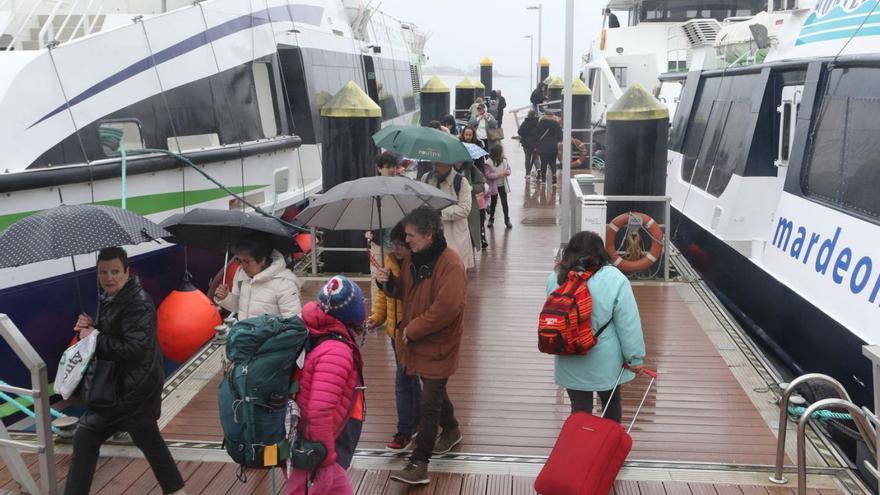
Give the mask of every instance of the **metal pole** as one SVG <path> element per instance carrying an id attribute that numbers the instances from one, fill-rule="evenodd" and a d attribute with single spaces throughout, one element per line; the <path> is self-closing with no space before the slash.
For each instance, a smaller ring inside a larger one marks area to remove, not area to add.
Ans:
<path id="1" fill-rule="evenodd" d="M 532 68 L 534 67 L 534 38 L 532 34 L 527 37 L 530 39 L 530 63 L 529 67 Z M 530 89 L 535 89 L 536 85 L 533 81 L 534 72 L 533 74 L 530 69 L 530 72 Z"/>
<path id="2" fill-rule="evenodd" d="M 312 276 L 317 276 L 317 263 L 318 249 L 316 231 L 315 226 L 310 228 L 312 254 L 311 261 L 311 270 Z"/>
<path id="3" fill-rule="evenodd" d="M 571 148 L 572 138 L 571 134 L 572 124 L 572 92 L 573 68 L 574 0 L 565 0 L 565 17 L 566 21 L 565 32 L 565 49 L 563 103 L 562 178 L 563 184 L 569 182 L 572 152 Z M 571 213 L 570 208 L 570 192 L 568 187 L 562 187 L 562 202 L 560 224 L 561 222 L 561 244 L 567 243 L 571 235 L 570 222 Z"/>
<path id="4" fill-rule="evenodd" d="M 664 203 L 664 213 L 665 223 L 664 228 L 665 232 L 664 245 L 664 280 L 668 282 L 669 281 L 670 261 L 670 254 L 669 250 L 670 246 L 670 229 L 671 221 L 670 217 L 671 213 L 671 199 L 669 196 Z"/>
<path id="5" fill-rule="evenodd" d="M 540 81 L 540 62 L 542 55 L 542 10 L 543 4 L 539 4 L 538 9 L 538 18 L 539 16 L 538 25 L 538 63 L 536 75 L 537 81 Z"/>

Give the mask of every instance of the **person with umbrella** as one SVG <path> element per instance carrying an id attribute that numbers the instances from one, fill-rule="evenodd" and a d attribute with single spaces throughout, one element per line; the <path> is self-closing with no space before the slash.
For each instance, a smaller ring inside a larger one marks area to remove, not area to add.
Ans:
<path id="1" fill-rule="evenodd" d="M 138 278 L 130 275 L 128 257 L 123 248 L 113 247 L 100 250 L 97 263 L 98 280 L 102 290 L 97 321 L 84 314 L 80 315 L 74 329 L 81 339 L 98 330 L 96 353 L 80 391 L 87 409 L 80 419 L 73 439 L 73 451 L 64 493 L 68 495 L 87 495 L 91 487 L 101 445 L 115 433 L 126 430 L 138 448 L 144 453 L 164 493 L 181 493 L 185 483 L 167 446 L 161 436 L 157 422 L 160 416 L 164 378 L 163 361 L 157 337 L 157 318 L 154 304 L 139 282 Z"/>
<path id="2" fill-rule="evenodd" d="M 466 269 L 472 268 L 476 265 L 469 224 L 469 216 L 473 207 L 472 187 L 467 178 L 453 170 L 453 165 L 446 163 L 432 162 L 433 171 L 424 177 L 424 182 L 456 198 L 456 203 L 441 211 L 444 234 L 449 245 L 461 258 Z"/>
<path id="3" fill-rule="evenodd" d="M 218 287 L 214 296 L 215 301 L 228 311 L 238 313 L 239 320 L 267 314 L 288 318 L 300 313 L 302 307 L 299 295 L 299 283 L 297 277 L 286 267 L 286 263 L 281 253 L 274 249 L 266 236 L 252 235 L 239 240 L 233 250 L 240 265 L 233 278 L 231 291 L 225 282 Z"/>

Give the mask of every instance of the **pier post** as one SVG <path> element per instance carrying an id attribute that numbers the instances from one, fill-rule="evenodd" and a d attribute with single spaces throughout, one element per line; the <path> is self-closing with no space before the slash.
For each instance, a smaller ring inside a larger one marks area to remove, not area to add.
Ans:
<path id="1" fill-rule="evenodd" d="M 450 89 L 436 76 L 432 76 L 421 89 L 420 96 L 420 125 L 424 126 L 433 120 L 439 120 L 443 117 L 449 114 L 450 104 Z"/>
<path id="2" fill-rule="evenodd" d="M 493 62 L 488 57 L 484 57 L 480 63 L 480 82 L 484 85 L 486 94 L 491 94 L 493 90 Z"/>

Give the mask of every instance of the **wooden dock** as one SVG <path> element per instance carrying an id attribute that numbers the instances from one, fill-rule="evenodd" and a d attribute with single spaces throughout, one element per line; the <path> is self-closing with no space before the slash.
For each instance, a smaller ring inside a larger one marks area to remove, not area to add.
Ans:
<path id="1" fill-rule="evenodd" d="M 505 148 L 515 171 L 510 180 L 513 229 L 504 229 L 503 220 L 487 231 L 490 247 L 477 255 L 477 267 L 470 272 L 460 369 L 449 381 L 449 391 L 465 440 L 452 452 L 431 461 L 432 484 L 412 490 L 388 479 L 388 472 L 402 465 L 404 458 L 382 452 L 395 430 L 394 357 L 384 332 L 369 337 L 364 350 L 367 391 L 367 417 L 355 461 L 349 475 L 357 494 L 532 494 L 532 483 L 570 410 L 566 394 L 553 383 L 553 358 L 536 351 L 535 323 L 544 299 L 544 288 L 559 241 L 559 188 L 524 181 L 521 149 L 510 139 Z M 751 352 L 717 319 L 691 281 L 667 282 L 634 282 L 647 345 L 647 365 L 658 370 L 659 377 L 633 429 L 634 448 L 616 486 L 616 494 L 794 494 L 794 484 L 776 488 L 767 481 L 777 445 L 772 422 L 779 411 L 770 402 L 768 376 Z M 163 431 L 187 480 L 187 494 L 270 493 L 273 481 L 266 471 L 249 471 L 247 484 L 236 481 L 237 466 L 228 462 L 219 444 L 222 438 L 216 406 L 219 348 L 209 352 L 193 372 L 174 381 L 162 421 Z M 155 478 L 136 449 L 112 446 L 112 457 L 102 457 L 92 493 L 158 494 Z M 859 483 L 819 438 L 812 438 L 809 460 L 811 494 L 859 492 Z M 648 381 L 641 378 L 623 387 L 625 422 L 631 417 Z M 6 468 L 0 471 L 0 493 L 10 486 Z M 59 477 L 65 473 L 70 457 L 58 455 Z M 321 283 L 310 280 L 303 291 L 312 296 Z M 283 477 L 278 470 L 275 488 L 282 493 Z M 787 457 L 795 458 L 790 444 Z"/>

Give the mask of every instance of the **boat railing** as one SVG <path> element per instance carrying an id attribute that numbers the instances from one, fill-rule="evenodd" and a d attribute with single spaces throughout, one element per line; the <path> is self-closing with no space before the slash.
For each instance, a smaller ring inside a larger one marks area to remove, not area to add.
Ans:
<path id="1" fill-rule="evenodd" d="M 38 32 L 37 40 L 39 48 L 45 48 L 49 43 L 49 41 L 54 41 L 55 37 L 54 20 L 62 6 L 67 2 L 64 0 L 57 0 L 57 1 L 49 13 L 45 22 Z"/>
<path id="2" fill-rule="evenodd" d="M 837 392 L 840 398 L 829 398 L 818 400 L 805 409 L 798 421 L 796 442 L 797 448 L 796 468 L 797 472 L 798 494 L 803 495 L 807 493 L 805 440 L 806 426 L 815 413 L 829 409 L 845 409 L 855 424 L 863 440 L 874 455 L 875 461 L 880 458 L 880 453 L 877 449 L 878 443 L 877 429 L 875 425 L 880 426 L 877 416 L 867 408 L 860 408 L 853 403 L 848 393 L 840 382 L 828 375 L 812 373 L 800 376 L 789 383 L 783 391 L 778 401 L 779 417 L 775 470 L 769 481 L 778 484 L 786 484 L 788 480 L 783 474 L 788 415 L 790 399 L 798 387 L 809 382 L 819 382 L 828 385 Z M 875 401 L 880 405 L 880 394 L 878 378 L 880 374 L 880 346 L 865 346 L 862 351 L 874 362 L 874 387 Z M 880 472 L 866 459 L 864 466 L 868 472 L 880 480 Z"/>
<path id="3" fill-rule="evenodd" d="M 33 2 L 32 7 L 24 17 L 21 22 L 18 29 L 13 36 L 8 45 L 9 49 L 21 49 L 21 35 L 29 28 L 36 13 L 42 2 Z"/>
<path id="4" fill-rule="evenodd" d="M 36 441 L 32 442 L 12 440 L 5 426 L 0 421 L 0 454 L 14 480 L 25 490 L 35 495 L 40 494 L 55 495 L 57 491 L 56 473 L 49 398 L 48 371 L 45 363 L 16 326 L 7 315 L 0 313 L 0 335 L 30 372 L 31 378 L 31 390 L 0 383 L 0 391 L 33 398 L 36 427 Z M 38 454 L 39 470 L 39 486 L 21 457 L 21 451 Z"/>

